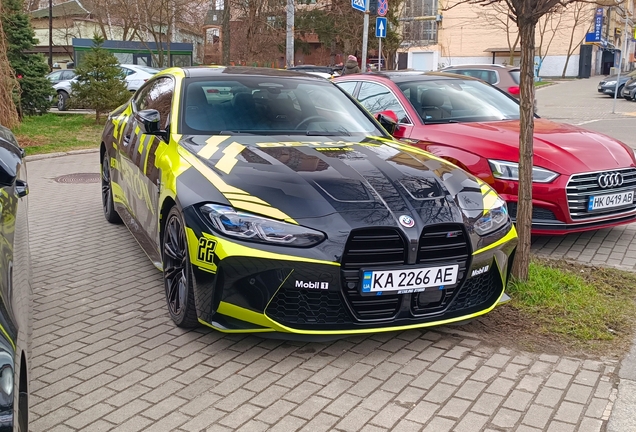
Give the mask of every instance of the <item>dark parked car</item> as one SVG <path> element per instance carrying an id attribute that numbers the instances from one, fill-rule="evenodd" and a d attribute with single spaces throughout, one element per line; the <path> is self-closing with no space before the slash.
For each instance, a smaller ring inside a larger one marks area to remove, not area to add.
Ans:
<path id="1" fill-rule="evenodd" d="M 0 304 L 0 431 L 13 431 L 24 432 L 28 431 L 29 379 L 29 364 L 31 356 L 31 286 L 28 236 L 26 167 L 23 159 L 24 153 L 9 129 L 0 125 Z"/>
<path id="2" fill-rule="evenodd" d="M 332 75 L 338 76 L 341 72 L 341 68 L 337 68 L 329 66 L 302 65 L 299 65 L 288 68 L 288 70 L 293 71 L 308 73 L 309 72 L 315 72 L 326 73 Z"/>
<path id="3" fill-rule="evenodd" d="M 622 96 L 627 100 L 629 100 L 636 101 L 636 78 L 633 78 L 628 81 L 625 84 L 622 91 Z"/>
<path id="4" fill-rule="evenodd" d="M 599 93 L 606 94 L 613 97 L 616 90 L 618 75 L 613 75 L 605 78 L 600 82 L 597 89 Z M 633 71 L 627 74 L 621 74 L 620 79 L 618 83 L 618 96 L 622 95 L 625 84 L 633 78 L 636 78 L 636 71 Z"/>

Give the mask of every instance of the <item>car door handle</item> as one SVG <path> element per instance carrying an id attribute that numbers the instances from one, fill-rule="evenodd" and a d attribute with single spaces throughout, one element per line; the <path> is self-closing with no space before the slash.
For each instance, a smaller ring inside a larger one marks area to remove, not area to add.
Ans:
<path id="1" fill-rule="evenodd" d="M 128 145 L 130 141 L 131 137 L 131 135 L 124 135 L 123 139 L 124 143 L 124 145 Z"/>
<path id="2" fill-rule="evenodd" d="M 20 198 L 25 197 L 29 192 L 28 183 L 22 180 L 16 180 L 15 189 L 16 195 Z"/>

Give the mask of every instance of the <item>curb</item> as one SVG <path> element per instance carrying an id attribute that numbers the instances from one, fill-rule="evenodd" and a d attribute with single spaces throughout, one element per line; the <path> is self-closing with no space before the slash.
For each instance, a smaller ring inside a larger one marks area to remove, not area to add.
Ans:
<path id="1" fill-rule="evenodd" d="M 621 363 L 618 373 L 619 380 L 618 393 L 612 409 L 607 427 L 606 432 L 613 432 L 636 431 L 636 416 L 633 415 L 636 413 L 636 338 L 633 342 L 631 350 Z"/>
<path id="2" fill-rule="evenodd" d="M 80 154 L 95 153 L 99 151 L 99 149 L 84 149 L 80 150 L 74 150 L 66 152 L 61 152 L 51 153 L 36 155 L 30 155 L 25 157 L 25 161 L 34 161 L 55 158 L 60 157 Z"/>

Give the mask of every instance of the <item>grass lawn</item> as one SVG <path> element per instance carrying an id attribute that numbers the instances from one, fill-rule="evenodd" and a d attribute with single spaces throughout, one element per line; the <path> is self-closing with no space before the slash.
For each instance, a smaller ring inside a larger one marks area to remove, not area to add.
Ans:
<path id="1" fill-rule="evenodd" d="M 536 86 L 534 87 L 539 87 L 547 85 L 551 85 L 553 83 L 550 81 L 535 81 L 534 85 Z"/>
<path id="2" fill-rule="evenodd" d="M 44 115 L 26 117 L 20 126 L 12 129 L 21 147 L 25 148 L 27 155 L 67 151 L 79 149 L 98 148 L 103 126 L 95 123 L 94 115 L 58 114 L 49 113 Z"/>
<path id="3" fill-rule="evenodd" d="M 516 309 L 543 334 L 551 335 L 553 339 L 573 347 L 596 348 L 601 350 L 612 347 L 620 349 L 620 345 L 630 346 L 636 321 L 636 274 L 613 269 L 579 265 L 566 262 L 536 259 L 531 263 L 529 282 L 512 281 L 508 286 L 507 291 L 512 298 L 511 306 Z"/>

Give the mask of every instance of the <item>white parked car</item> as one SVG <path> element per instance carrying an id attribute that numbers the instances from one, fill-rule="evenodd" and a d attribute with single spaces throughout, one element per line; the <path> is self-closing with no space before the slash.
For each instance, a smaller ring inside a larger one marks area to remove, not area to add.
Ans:
<path id="1" fill-rule="evenodd" d="M 126 64 L 122 64 L 120 67 L 124 75 L 128 90 L 134 92 L 141 87 L 144 83 L 146 81 L 160 70 L 142 65 Z M 64 112 L 68 108 L 67 103 L 72 91 L 72 83 L 77 81 L 77 77 L 73 79 L 59 82 L 53 86 L 57 94 L 57 109 Z"/>

